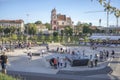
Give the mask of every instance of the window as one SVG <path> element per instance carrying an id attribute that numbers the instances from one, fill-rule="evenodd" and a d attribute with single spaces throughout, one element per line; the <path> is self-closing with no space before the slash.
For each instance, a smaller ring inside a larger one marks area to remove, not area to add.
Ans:
<path id="1" fill-rule="evenodd" d="M 56 21 L 54 21 L 54 24 L 56 24 Z"/>
<path id="2" fill-rule="evenodd" d="M 57 25 L 59 25 L 59 22 L 57 22 Z"/>
<path id="3" fill-rule="evenodd" d="M 62 25 L 64 25 L 64 22 L 62 22 Z"/>

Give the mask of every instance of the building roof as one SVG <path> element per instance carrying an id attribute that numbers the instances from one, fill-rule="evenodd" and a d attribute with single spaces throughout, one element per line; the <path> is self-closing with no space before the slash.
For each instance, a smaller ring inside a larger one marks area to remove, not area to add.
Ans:
<path id="1" fill-rule="evenodd" d="M 66 20 L 71 21 L 71 18 L 69 17 L 66 18 L 68 19 Z"/>
<path id="2" fill-rule="evenodd" d="M 20 23 L 24 22 L 24 21 L 20 19 L 18 20 L 0 20 L 0 22 L 9 23 Z"/>
<path id="3" fill-rule="evenodd" d="M 64 15 L 58 14 L 57 17 L 58 20 L 61 20 L 66 21 L 66 15 Z"/>
<path id="4" fill-rule="evenodd" d="M 98 28 L 95 26 L 90 26 L 90 29 L 95 30 Z"/>

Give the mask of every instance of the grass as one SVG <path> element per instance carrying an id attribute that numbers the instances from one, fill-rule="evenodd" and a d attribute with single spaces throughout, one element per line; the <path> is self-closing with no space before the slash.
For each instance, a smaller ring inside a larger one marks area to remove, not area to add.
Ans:
<path id="1" fill-rule="evenodd" d="M 16 80 L 16 79 L 10 76 L 0 73 L 0 80 Z"/>

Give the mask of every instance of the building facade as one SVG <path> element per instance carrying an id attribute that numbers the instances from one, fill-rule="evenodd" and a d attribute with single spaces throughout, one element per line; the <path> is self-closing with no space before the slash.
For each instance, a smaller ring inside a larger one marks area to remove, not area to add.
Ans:
<path id="1" fill-rule="evenodd" d="M 46 34 L 50 34 L 47 32 L 49 32 L 48 28 L 45 28 L 47 27 L 43 24 L 38 24 L 37 26 L 36 24 L 37 30 L 37 34 L 39 33 Z"/>
<path id="2" fill-rule="evenodd" d="M 68 17 L 65 15 L 61 14 L 57 14 L 57 12 L 55 8 L 51 11 L 51 24 L 52 30 L 64 30 L 65 26 L 71 26 L 72 28 L 73 24 L 73 23 L 70 17 Z"/>
<path id="3" fill-rule="evenodd" d="M 0 26 L 4 27 L 5 28 L 12 27 L 12 26 L 17 28 L 18 29 L 19 27 L 21 33 L 22 32 L 23 33 L 25 28 L 24 27 L 24 21 L 20 19 L 21 20 L 0 20 Z"/>

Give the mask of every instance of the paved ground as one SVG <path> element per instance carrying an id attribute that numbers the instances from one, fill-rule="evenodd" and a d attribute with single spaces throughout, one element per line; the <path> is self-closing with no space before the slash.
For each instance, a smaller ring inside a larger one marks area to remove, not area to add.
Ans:
<path id="1" fill-rule="evenodd" d="M 68 73 L 62 72 L 62 73 L 61 75 L 61 71 L 57 74 L 45 74 L 37 73 L 23 72 L 9 71 L 8 73 L 12 75 L 17 75 L 17 77 L 20 75 L 22 77 L 26 80 L 110 80 L 110 76 L 106 75 L 111 71 L 111 69 L 107 67 L 105 68 L 100 70 L 88 71 L 83 72 L 85 71 L 76 72 L 78 73 L 74 72 L 66 72 Z M 98 75 L 99 73 L 99 76 L 92 76 L 94 75 Z"/>
<path id="2" fill-rule="evenodd" d="M 44 55 L 44 57 L 33 57 L 33 60 L 30 61 L 27 56 L 25 52 L 27 52 L 27 50 L 25 49 L 23 50 L 16 50 L 13 52 L 8 53 L 9 57 L 10 64 L 8 66 L 8 74 L 19 77 L 19 75 L 26 80 L 119 80 L 120 70 L 120 53 L 116 54 L 116 58 L 112 59 L 111 57 L 108 67 L 106 61 L 105 63 L 101 63 L 101 65 L 97 67 L 93 68 L 83 67 L 69 67 L 61 69 L 54 70 L 56 69 L 51 69 L 48 65 L 48 61 L 47 63 L 45 59 L 46 59 L 52 56 L 52 57 L 61 56 L 58 54 L 59 55 L 49 54 Z M 71 47 L 71 49 L 76 50 L 80 50 L 78 49 L 82 50 L 80 51 L 88 49 L 90 47 L 81 46 L 83 47 Z M 40 51 L 39 52 L 43 49 L 45 49 L 45 47 L 35 47 L 31 50 L 29 51 L 36 52 Z M 116 52 L 120 52 L 119 48 L 104 48 L 100 47 L 98 50 L 98 51 L 103 49 L 110 50 L 115 50 Z M 50 49 L 56 49 L 57 46 L 55 45 L 51 45 Z M 112 74 L 109 73 L 113 72 L 112 73 Z"/>
<path id="3" fill-rule="evenodd" d="M 116 61 L 116 57 L 115 59 L 112 59 L 114 60 L 109 63 L 111 64 L 109 65 L 111 66 L 104 67 L 106 68 L 96 70 L 82 71 L 69 71 L 61 70 L 56 74 L 51 74 L 37 73 L 26 72 L 8 71 L 8 75 L 9 74 L 13 76 L 16 76 L 16 74 L 18 78 L 19 76 L 26 80 L 120 80 L 119 77 L 114 75 L 114 76 L 109 75 L 111 74 L 111 71 L 112 73 L 114 69 L 112 69 L 113 67 L 111 65 L 112 65 L 111 63 L 115 62 Z"/>

